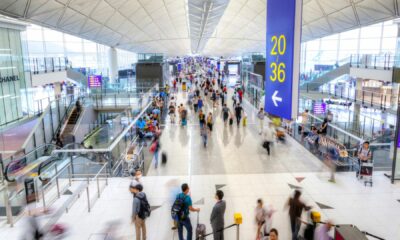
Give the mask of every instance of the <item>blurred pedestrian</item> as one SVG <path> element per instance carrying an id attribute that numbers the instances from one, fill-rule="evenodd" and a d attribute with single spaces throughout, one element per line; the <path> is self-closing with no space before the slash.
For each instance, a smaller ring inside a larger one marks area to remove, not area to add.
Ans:
<path id="1" fill-rule="evenodd" d="M 272 228 L 269 233 L 269 240 L 279 240 L 278 235 L 278 231 L 274 228 Z"/>
<path id="2" fill-rule="evenodd" d="M 237 125 L 238 127 L 240 126 L 240 122 L 242 117 L 242 114 L 244 111 L 240 104 L 237 104 L 235 107 L 235 116 L 237 121 Z"/>
<path id="3" fill-rule="evenodd" d="M 255 219 L 257 226 L 256 240 L 260 240 L 264 239 L 265 236 L 267 236 L 272 224 L 272 217 L 273 211 L 270 207 L 270 209 L 266 208 L 262 199 L 258 199 L 257 202 L 257 206 L 255 210 Z"/>
<path id="4" fill-rule="evenodd" d="M 132 182 L 131 181 L 131 186 L 135 186 L 139 184 L 143 184 L 141 182 L 142 173 L 141 171 L 137 169 L 138 170 L 135 170 Z"/>
<path id="5" fill-rule="evenodd" d="M 270 155 L 270 147 L 271 145 L 274 141 L 275 140 L 275 136 L 272 123 L 269 123 L 267 129 L 266 127 L 263 131 L 263 147 L 267 150 L 267 154 Z"/>
<path id="6" fill-rule="evenodd" d="M 314 237 L 315 240 L 333 240 L 333 238 L 329 236 L 329 233 L 332 227 L 332 223 L 333 222 L 329 221 L 327 223 L 319 225 L 315 230 Z"/>
<path id="7" fill-rule="evenodd" d="M 292 240 L 297 240 L 297 238 L 301 223 L 299 218 L 301 217 L 303 209 L 307 211 L 312 208 L 304 204 L 300 199 L 301 195 L 301 191 L 297 190 L 295 190 L 294 195 L 293 197 L 289 198 L 287 205 L 289 207 L 289 211 L 290 223 L 292 234 Z"/>
<path id="8" fill-rule="evenodd" d="M 330 171 L 330 177 L 329 182 L 335 183 L 335 177 L 336 165 L 336 161 L 338 161 L 340 156 L 339 154 L 339 150 L 334 146 L 329 146 L 327 150 L 326 159 L 326 164 L 328 167 Z"/>
<path id="9" fill-rule="evenodd" d="M 227 124 L 230 113 L 230 110 L 225 103 L 224 105 L 223 103 L 222 113 L 224 125 L 225 127 Z"/>
<path id="10" fill-rule="evenodd" d="M 201 133 L 200 133 L 202 138 L 203 144 L 204 148 L 205 147 L 207 146 L 208 138 L 208 131 L 206 126 L 204 125 L 200 127 L 201 129 L 200 128 Z"/>
<path id="11" fill-rule="evenodd" d="M 210 132 L 211 133 L 213 129 L 213 117 L 211 112 L 210 112 L 207 117 L 207 126 Z"/>
<path id="12" fill-rule="evenodd" d="M 158 158 L 160 147 L 160 145 L 158 137 L 154 137 L 154 138 L 149 150 L 152 154 L 153 152 L 153 156 L 155 168 L 159 167 L 158 166 Z"/>
<path id="13" fill-rule="evenodd" d="M 259 123 L 259 134 L 260 136 L 263 132 L 264 128 L 264 123 L 265 115 L 263 107 L 262 109 L 261 107 L 257 115 L 257 116 Z"/>

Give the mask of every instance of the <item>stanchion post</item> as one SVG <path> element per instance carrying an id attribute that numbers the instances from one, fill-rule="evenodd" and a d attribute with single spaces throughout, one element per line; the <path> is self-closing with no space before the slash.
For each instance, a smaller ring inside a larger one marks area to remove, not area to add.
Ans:
<path id="1" fill-rule="evenodd" d="M 234 213 L 234 222 L 236 225 L 236 240 L 239 240 L 240 236 L 240 225 L 241 225 L 243 220 L 242 218 L 242 214 L 240 213 Z"/>

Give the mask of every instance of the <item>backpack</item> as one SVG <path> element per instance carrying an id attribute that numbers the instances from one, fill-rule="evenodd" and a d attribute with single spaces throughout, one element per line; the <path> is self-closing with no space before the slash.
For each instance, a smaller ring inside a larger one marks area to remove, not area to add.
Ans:
<path id="1" fill-rule="evenodd" d="M 185 203 L 186 195 L 183 197 L 180 196 L 182 195 L 178 195 L 173 204 L 171 210 L 171 215 L 172 219 L 176 221 L 183 220 L 184 220 L 186 216 L 185 217 L 184 207 Z"/>
<path id="2" fill-rule="evenodd" d="M 142 197 L 138 197 L 136 196 L 137 200 L 138 198 L 140 202 L 140 209 L 138 214 L 139 218 L 144 219 L 148 218 L 150 216 L 151 212 L 150 204 L 149 203 L 146 196 Z"/>

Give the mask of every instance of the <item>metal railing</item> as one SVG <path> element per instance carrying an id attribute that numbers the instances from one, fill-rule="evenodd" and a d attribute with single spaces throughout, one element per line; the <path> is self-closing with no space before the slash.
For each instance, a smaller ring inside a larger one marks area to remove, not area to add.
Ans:
<path id="1" fill-rule="evenodd" d="M 97 173 L 81 173 L 79 174 L 73 173 L 73 168 L 81 164 L 76 164 L 69 162 L 67 163 L 59 169 L 59 164 L 58 162 L 46 170 L 56 172 L 50 178 L 44 173 L 34 180 L 35 189 L 39 189 L 35 193 L 35 198 L 37 203 L 42 205 L 43 209 L 47 209 L 55 203 L 67 189 L 71 187 L 73 182 L 80 181 L 79 185 L 65 202 L 61 205 L 54 217 L 59 218 L 65 210 L 67 212 L 73 204 L 82 194 L 86 189 L 87 201 L 87 208 L 89 213 L 97 200 L 100 197 L 102 192 L 108 184 L 107 163 L 102 164 L 89 162 L 85 165 L 97 165 L 101 166 Z M 4 201 L 6 210 L 7 220 L 11 227 L 22 217 L 27 210 L 24 205 L 26 196 L 25 195 L 25 188 L 21 190 L 14 195 L 10 197 L 8 193 L 7 185 L 3 185 L 0 190 L 3 194 Z M 14 205 L 18 205 L 22 208 L 18 214 L 14 215 L 12 209 Z M 97 189 L 96 194 L 90 197 L 91 186 Z M 45 179 L 40 183 L 39 178 Z M 101 185 L 100 181 L 104 181 L 104 185 Z"/>
<path id="2" fill-rule="evenodd" d="M 31 69 L 32 74 L 38 74 L 52 72 L 60 71 L 64 71 L 68 68 L 71 67 L 71 62 L 65 57 L 44 57 L 42 58 L 29 58 L 29 61 Z"/>
<path id="3" fill-rule="evenodd" d="M 362 138 L 355 135 L 354 134 L 343 129 L 341 127 L 331 123 L 328 123 L 328 126 L 326 136 L 335 141 L 339 144 L 343 145 L 346 149 L 348 153 L 349 157 L 355 158 L 357 154 L 359 148 L 367 139 Z M 370 147 L 376 170 L 386 170 L 391 169 L 392 163 L 391 154 L 390 149 L 392 148 L 393 142 L 387 143 L 382 143 L 371 141 L 370 143 Z M 299 130 L 303 125 L 299 123 L 295 122 L 294 124 L 294 128 L 291 129 L 290 134 L 298 141 L 302 144 L 314 154 L 318 157 L 322 157 L 320 153 L 318 153 L 319 149 L 315 152 L 307 141 L 305 141 L 305 137 L 303 134 L 304 131 L 300 132 Z M 311 126 L 319 127 L 324 120 L 320 118 L 311 114 L 308 114 L 308 119 L 305 132 L 311 132 Z M 356 164 L 352 159 L 348 158 L 348 166 L 351 167 L 349 170 L 353 170 L 352 166 Z"/>
<path id="4" fill-rule="evenodd" d="M 369 68 L 376 69 L 391 70 L 395 65 L 395 57 L 390 54 L 381 54 L 377 55 L 369 54 L 352 54 L 350 57 L 350 63 L 351 67 L 362 68 Z"/>
<path id="5" fill-rule="evenodd" d="M 371 140 L 381 138 L 380 143 L 387 143 L 393 141 L 394 136 L 388 141 L 387 137 L 383 138 L 387 129 L 392 125 L 393 127 L 396 123 L 391 121 L 392 117 L 385 120 L 375 118 L 367 115 L 369 113 L 362 113 L 360 109 L 364 107 L 359 105 L 360 111 L 353 110 L 349 107 L 354 104 L 350 101 L 339 99 L 328 99 L 322 99 L 327 106 L 327 110 L 331 112 L 332 118 L 330 119 L 332 123 L 344 130 L 353 134 L 365 140 Z M 319 102 L 322 100 L 313 100 L 311 97 L 303 95 L 300 98 L 305 100 L 303 104 L 304 104 L 303 109 L 313 109 L 314 102 Z M 326 114 L 316 116 L 324 118 Z M 392 115 L 389 112 L 385 114 Z M 345 113 L 342 111 L 345 110 Z"/>
<path id="6" fill-rule="evenodd" d="M 55 135 L 59 129 L 60 125 L 62 125 L 66 118 L 69 114 L 75 105 L 75 100 L 79 98 L 79 95 L 68 95 L 68 96 L 55 99 L 56 100 L 51 101 L 38 119 L 37 122 L 23 144 L 21 148 L 25 151 L 32 151 L 38 146 L 45 144 L 51 143 Z"/>
<path id="7" fill-rule="evenodd" d="M 41 164 L 37 160 L 41 158 L 40 162 L 47 161 L 42 157 L 50 157 L 52 150 L 59 148 L 53 144 L 45 144 L 25 154 L 21 155 L 14 155 L 1 161 L 2 171 L 4 177 L 1 181 L 6 180 L 9 182 L 15 182 L 14 176 L 24 168 L 36 162 L 36 164 Z"/>
<path id="8" fill-rule="evenodd" d="M 87 206 L 88 212 L 91 212 L 92 207 L 93 207 L 96 202 L 101 196 L 102 191 L 104 190 L 107 185 L 108 187 L 108 182 L 107 163 L 102 164 L 100 163 L 89 162 L 89 163 L 84 164 L 84 166 L 94 165 L 101 166 L 97 173 L 92 174 L 90 173 L 86 173 L 78 174 L 76 173 L 72 174 L 74 178 L 73 181 L 82 181 L 88 183 L 86 184 Z M 97 189 L 96 193 L 92 197 L 91 194 L 90 186 L 94 186 L 92 185 L 95 184 L 95 189 Z M 103 180 L 104 183 L 101 187 L 100 181 Z M 76 165 L 80 165 L 78 164 L 73 164 Z"/>
<path id="9" fill-rule="evenodd" d="M 398 95 L 397 91 L 390 90 L 390 91 L 383 93 L 375 91 L 365 90 L 358 90 L 354 87 L 339 85 L 335 83 L 328 83 L 321 87 L 316 90 L 312 90 L 307 88 L 305 92 L 312 94 L 318 94 L 325 95 L 328 97 L 332 97 L 346 100 L 361 104 L 365 106 L 375 107 L 383 110 L 390 109 L 397 110 L 397 103 Z"/>
<path id="10" fill-rule="evenodd" d="M 112 143 L 107 147 L 105 147 L 94 149 L 79 148 L 75 149 L 62 149 L 53 151 L 54 154 L 65 153 L 71 156 L 74 155 L 88 154 L 92 154 L 96 156 L 104 157 L 108 162 L 108 171 L 110 174 L 115 171 L 115 166 L 118 166 L 118 164 L 132 140 L 136 137 L 136 123 L 140 117 L 144 115 L 152 105 L 152 100 L 153 96 L 157 93 L 158 85 L 157 85 L 147 92 L 143 94 L 141 98 L 141 102 L 143 107 L 140 107 L 140 111 L 135 117 L 123 130 L 117 137 L 113 139 Z"/>

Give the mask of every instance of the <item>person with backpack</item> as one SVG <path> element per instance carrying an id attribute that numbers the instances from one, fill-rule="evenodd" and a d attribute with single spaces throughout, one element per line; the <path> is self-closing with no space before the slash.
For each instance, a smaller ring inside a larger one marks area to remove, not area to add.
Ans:
<path id="1" fill-rule="evenodd" d="M 187 234 L 186 240 L 192 240 L 193 236 L 193 230 L 191 222 L 189 216 L 190 212 L 199 212 L 201 208 L 194 208 L 192 205 L 192 200 L 189 194 L 190 190 L 188 184 L 184 183 L 181 187 L 182 192 L 177 195 L 171 210 L 171 215 L 173 219 L 177 222 L 178 228 L 178 236 L 179 240 L 184 240 L 183 235 L 183 228 L 186 228 Z"/>
<path id="2" fill-rule="evenodd" d="M 130 188 L 130 192 L 134 194 L 132 213 L 132 222 L 135 224 L 136 240 L 146 240 L 146 228 L 145 219 L 149 217 L 151 212 L 150 205 L 147 199 L 146 195 L 143 191 L 143 186 L 140 184 L 139 184 L 132 186 L 131 184 Z"/>
<path id="3" fill-rule="evenodd" d="M 244 111 L 240 104 L 237 104 L 235 107 L 235 116 L 237 121 L 237 125 L 239 128 L 241 120 L 242 116 L 242 114 Z"/>
<path id="4" fill-rule="evenodd" d="M 213 208 L 210 218 L 210 221 L 213 233 L 214 240 L 224 240 L 224 230 L 223 232 L 224 226 L 224 216 L 226 208 L 226 203 L 223 199 L 224 195 L 223 191 L 219 190 L 216 191 L 216 195 L 215 197 L 217 201 Z"/>

